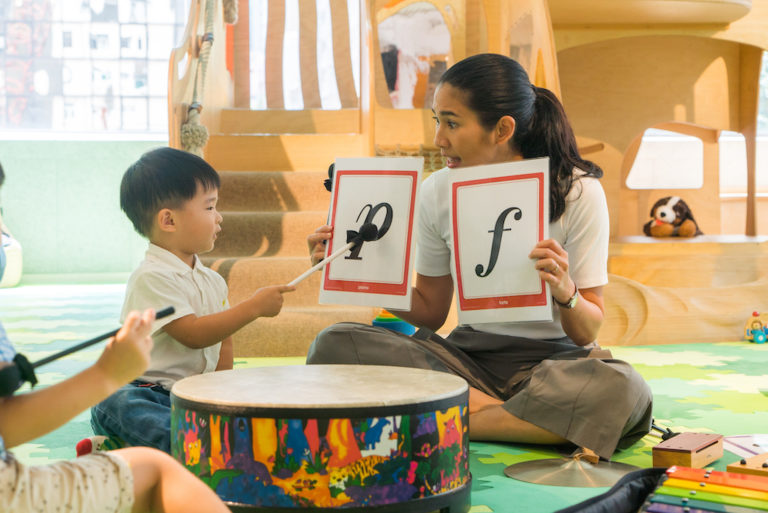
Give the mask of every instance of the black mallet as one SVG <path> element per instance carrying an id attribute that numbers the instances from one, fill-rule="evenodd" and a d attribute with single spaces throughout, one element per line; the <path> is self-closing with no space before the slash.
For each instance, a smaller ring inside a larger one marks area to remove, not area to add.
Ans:
<path id="1" fill-rule="evenodd" d="M 364 223 L 360 228 L 356 235 L 345 245 L 303 273 L 288 284 L 290 286 L 295 286 L 316 271 L 320 269 L 341 255 L 355 246 L 361 244 L 365 241 L 372 241 L 377 239 L 378 233 L 378 227 L 372 223 Z"/>
<path id="2" fill-rule="evenodd" d="M 118 328 L 54 354 L 32 363 L 22 353 L 17 353 L 14 358 L 13 364 L 0 369 L 0 397 L 12 394 L 19 386 L 20 382 L 24 381 L 29 382 L 33 387 L 37 382 L 37 380 L 34 369 L 87 347 L 116 335 L 120 328 Z M 173 314 L 175 311 L 174 307 L 168 307 L 156 312 L 156 320 Z"/>

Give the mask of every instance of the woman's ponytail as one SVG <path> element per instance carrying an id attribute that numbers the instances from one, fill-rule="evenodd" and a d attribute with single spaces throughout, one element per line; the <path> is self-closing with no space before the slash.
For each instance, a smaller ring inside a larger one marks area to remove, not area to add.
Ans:
<path id="1" fill-rule="evenodd" d="M 582 159 L 579 153 L 574 134 L 561 103 L 550 90 L 531 85 L 535 94 L 534 111 L 527 126 L 515 140 L 523 158 L 549 157 L 550 177 L 550 221 L 558 220 L 565 210 L 565 199 L 569 192 L 575 179 L 574 168 L 582 170 L 589 176 L 600 178 L 603 174 L 602 169 L 593 162 Z"/>

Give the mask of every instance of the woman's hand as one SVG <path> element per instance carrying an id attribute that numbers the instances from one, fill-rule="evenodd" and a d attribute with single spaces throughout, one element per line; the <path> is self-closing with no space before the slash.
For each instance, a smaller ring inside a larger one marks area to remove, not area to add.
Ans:
<path id="1" fill-rule="evenodd" d="M 311 258 L 312 265 L 315 265 L 321 261 L 325 256 L 327 241 L 331 239 L 332 235 L 332 227 L 328 225 L 325 225 L 320 227 L 313 233 L 308 236 L 307 239 L 308 246 Z"/>
<path id="2" fill-rule="evenodd" d="M 536 259 L 535 266 L 539 273 L 540 278 L 549 284 L 551 293 L 554 299 L 560 303 L 566 303 L 572 297 L 576 290 L 576 285 L 571 278 L 569 274 L 569 265 L 568 254 L 557 241 L 550 239 L 539 241 L 529 255 L 529 258 Z"/>
<path id="3" fill-rule="evenodd" d="M 540 277 L 549 284 L 552 297 L 561 304 L 560 313 L 560 321 L 563 329 L 568 337 L 578 345 L 582 346 L 595 341 L 604 319 L 603 286 L 579 289 L 579 298 L 574 308 L 563 308 L 563 304 L 567 303 L 576 291 L 577 287 L 570 275 L 568 254 L 556 240 L 548 239 L 538 243 L 531 252 L 529 257 L 536 260 L 535 265 Z"/>

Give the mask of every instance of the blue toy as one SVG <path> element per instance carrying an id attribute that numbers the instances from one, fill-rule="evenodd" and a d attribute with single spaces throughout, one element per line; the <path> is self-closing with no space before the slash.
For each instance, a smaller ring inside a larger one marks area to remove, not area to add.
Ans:
<path id="1" fill-rule="evenodd" d="M 382 310 L 372 322 L 372 326 L 378 326 L 387 328 L 391 330 L 409 335 L 413 335 L 417 329 L 414 326 L 399 318 L 386 310 Z"/>
<path id="2" fill-rule="evenodd" d="M 765 343 L 768 338 L 768 314 L 760 314 L 759 312 L 755 311 L 745 324 L 745 333 L 744 338 L 754 343 L 761 344 Z"/>

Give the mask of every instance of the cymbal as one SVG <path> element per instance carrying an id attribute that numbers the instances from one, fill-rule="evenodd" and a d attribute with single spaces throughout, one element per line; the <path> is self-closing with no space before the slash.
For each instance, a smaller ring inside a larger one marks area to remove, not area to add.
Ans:
<path id="1" fill-rule="evenodd" d="M 596 464 L 573 458 L 555 458 L 526 461 L 511 465 L 505 468 L 504 473 L 508 477 L 530 483 L 556 486 L 577 487 L 600 487 L 611 486 L 623 476 L 628 473 L 639 469 L 639 467 L 618 462 L 600 461 Z"/>

